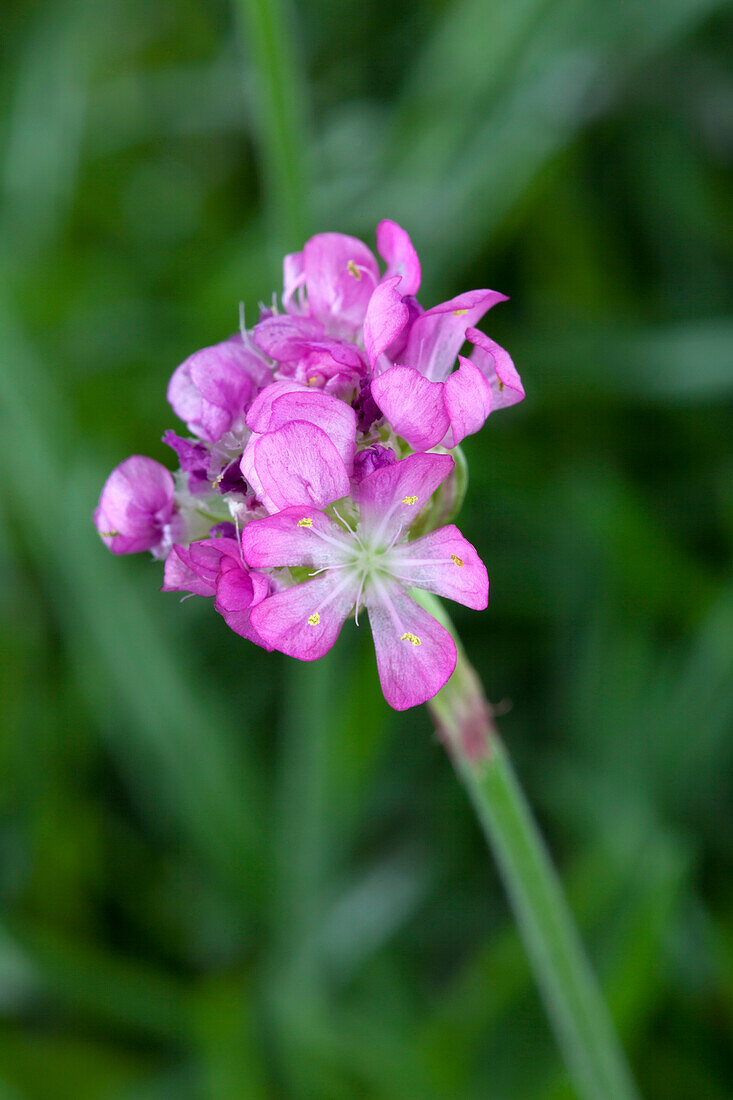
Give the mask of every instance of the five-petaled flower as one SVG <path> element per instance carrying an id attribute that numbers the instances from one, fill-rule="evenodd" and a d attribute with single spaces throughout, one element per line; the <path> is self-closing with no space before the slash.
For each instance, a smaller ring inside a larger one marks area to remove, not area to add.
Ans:
<path id="1" fill-rule="evenodd" d="M 387 268 L 382 274 L 372 250 L 355 238 L 336 233 L 319 234 L 285 259 L 282 310 L 273 304 L 251 328 L 191 355 L 175 370 L 168 387 L 169 401 L 192 435 L 187 438 L 168 430 L 163 439 L 176 453 L 181 467 L 174 477 L 155 460 L 133 455 L 109 475 L 94 518 L 104 542 L 117 554 L 148 550 L 165 561 L 164 590 L 208 596 L 233 631 L 261 646 L 307 661 L 320 658 L 333 646 L 346 619 L 366 610 L 374 639 L 379 675 L 387 702 L 400 710 L 432 698 L 453 673 L 457 655 L 452 637 L 409 593 L 421 589 L 480 610 L 487 606 L 488 577 L 475 549 L 452 524 L 441 526 L 459 495 L 451 452 L 466 436 L 479 430 L 492 412 L 520 401 L 525 394 L 509 354 L 474 326 L 504 295 L 491 290 L 470 291 L 426 310 L 417 300 L 421 277 L 420 261 L 405 230 L 385 220 L 377 227 L 377 248 Z M 459 354 L 466 341 L 474 348 L 468 358 Z"/>

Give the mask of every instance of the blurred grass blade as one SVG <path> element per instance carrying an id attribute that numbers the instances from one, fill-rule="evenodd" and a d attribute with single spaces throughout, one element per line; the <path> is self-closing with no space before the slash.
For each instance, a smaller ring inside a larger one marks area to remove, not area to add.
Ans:
<path id="1" fill-rule="evenodd" d="M 306 135 L 308 122 L 307 90 L 300 71 L 301 63 L 293 41 L 294 11 L 287 0 L 234 0 L 235 12 L 239 18 L 240 30 L 257 75 L 257 128 L 264 167 L 265 204 L 270 213 L 273 254 L 280 254 L 300 248 L 310 231 L 310 178 Z"/>

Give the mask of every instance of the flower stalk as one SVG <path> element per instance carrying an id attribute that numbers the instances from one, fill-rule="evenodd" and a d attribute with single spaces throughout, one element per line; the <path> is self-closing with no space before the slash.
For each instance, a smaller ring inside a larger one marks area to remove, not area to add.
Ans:
<path id="1" fill-rule="evenodd" d="M 560 883 L 506 751 L 498 735 L 477 674 L 468 661 L 453 626 L 437 598 L 422 592 L 412 595 L 453 634 L 459 657 L 454 675 L 428 705 L 439 734 L 466 789 L 483 832 L 497 862 L 550 1021 L 578 1095 L 585 1100 L 636 1100 L 638 1094 Z"/>

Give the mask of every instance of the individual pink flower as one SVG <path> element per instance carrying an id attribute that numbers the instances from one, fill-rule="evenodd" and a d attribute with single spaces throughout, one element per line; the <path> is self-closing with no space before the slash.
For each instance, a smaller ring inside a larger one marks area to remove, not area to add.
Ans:
<path id="1" fill-rule="evenodd" d="M 102 489 L 98 505 L 94 513 L 94 522 L 105 545 L 115 554 L 127 554 L 149 550 L 158 556 L 163 556 L 170 542 L 172 528 L 175 524 L 174 491 L 173 477 L 165 467 L 149 457 L 134 455 L 124 461 L 113 470 Z"/>
<path id="2" fill-rule="evenodd" d="M 267 649 L 272 649 L 259 635 L 250 622 L 252 609 L 267 596 L 271 588 L 270 579 L 262 574 L 248 569 L 242 560 L 241 548 L 236 538 L 222 537 L 194 541 L 186 547 L 176 544 L 172 548 L 165 562 L 163 591 L 182 591 L 206 597 L 215 597 L 215 607 L 233 631 Z"/>
<path id="3" fill-rule="evenodd" d="M 360 515 L 355 529 L 337 522 L 318 509 L 300 505 L 248 524 L 242 535 L 244 556 L 249 568 L 309 566 L 317 570 L 312 578 L 273 594 L 253 608 L 250 619 L 255 630 L 271 646 L 301 660 L 317 660 L 333 646 L 348 615 L 364 606 L 368 610 L 382 689 L 389 704 L 400 711 L 430 699 L 448 680 L 456 664 L 456 651 L 452 636 L 407 593 L 410 588 L 420 588 L 482 610 L 488 602 L 488 574 L 474 549 L 452 525 L 408 542 L 409 528 L 420 511 L 453 468 L 453 460 L 448 455 L 418 454 L 374 471 L 360 483 L 356 496 Z"/>
<path id="4" fill-rule="evenodd" d="M 269 385 L 255 401 L 247 414 L 246 423 L 252 433 L 241 460 L 241 472 L 267 510 L 272 513 L 294 504 L 310 504 L 321 508 L 349 493 L 356 449 L 356 414 L 350 406 L 333 396 L 289 380 L 282 380 Z"/>
<path id="5" fill-rule="evenodd" d="M 241 335 L 237 334 L 229 339 L 193 353 L 174 372 L 169 383 L 167 393 L 168 400 L 177 416 L 186 423 L 189 431 L 200 439 L 216 443 L 237 424 L 260 388 L 271 380 L 272 375 L 263 357 L 245 345 Z"/>
<path id="6" fill-rule="evenodd" d="M 451 447 L 482 427 L 491 411 L 520 401 L 524 396 L 520 378 L 507 352 L 472 326 L 491 306 L 506 298 L 495 291 L 471 291 L 423 313 L 413 321 L 400 364 L 392 366 L 372 380 L 370 393 L 394 430 L 416 450 L 427 450 L 444 441 Z M 476 344 L 476 351 L 470 360 L 457 354 L 466 338 Z M 459 364 L 458 370 L 452 371 L 457 357 Z"/>

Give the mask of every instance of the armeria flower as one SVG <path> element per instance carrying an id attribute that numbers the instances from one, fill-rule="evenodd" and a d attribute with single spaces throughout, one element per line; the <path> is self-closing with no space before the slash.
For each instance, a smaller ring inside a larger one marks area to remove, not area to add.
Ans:
<path id="1" fill-rule="evenodd" d="M 289 507 L 274 515 L 252 522 L 244 529 L 242 545 L 246 562 L 252 568 L 312 566 L 317 574 L 265 599 L 251 611 L 252 626 L 269 645 L 301 660 L 317 660 L 333 647 L 346 617 L 366 606 L 374 639 L 380 681 L 387 701 L 399 711 L 430 699 L 450 677 L 456 664 L 456 648 L 450 633 L 409 596 L 409 588 L 418 588 L 456 600 L 478 610 L 487 607 L 489 578 L 474 548 L 453 525 L 408 542 L 409 529 L 417 514 L 454 467 L 448 455 L 414 455 L 373 472 L 360 483 L 356 495 L 359 517 L 355 527 L 331 519 L 325 512 L 303 506 Z"/>
<path id="2" fill-rule="evenodd" d="M 135 455 L 128 458 L 115 468 L 106 481 L 93 517 L 98 531 L 106 546 L 115 554 L 127 554 L 150 550 L 156 557 L 165 556 L 175 536 L 176 519 L 174 497 L 174 479 L 166 468 L 151 458 Z"/>

